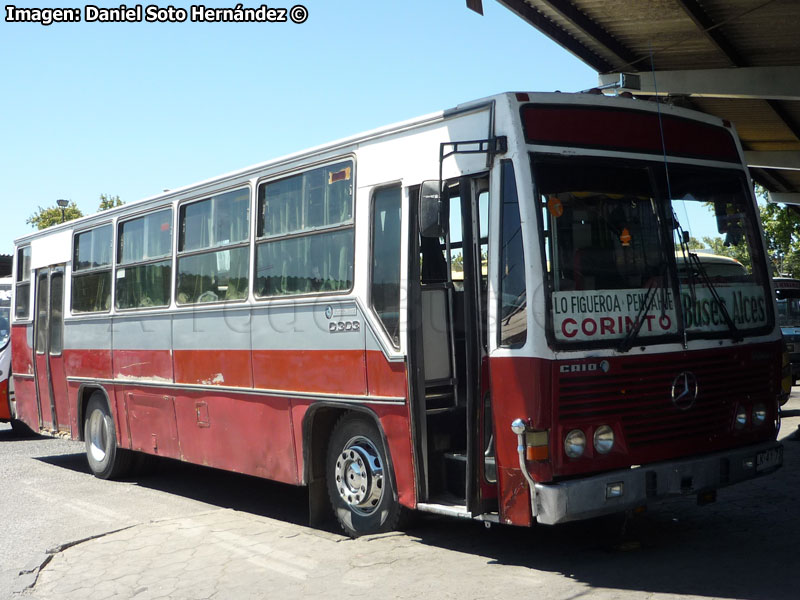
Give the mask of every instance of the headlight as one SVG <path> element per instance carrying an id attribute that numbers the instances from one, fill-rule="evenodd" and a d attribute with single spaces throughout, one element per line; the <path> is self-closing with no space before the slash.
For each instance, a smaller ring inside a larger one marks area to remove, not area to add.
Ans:
<path id="1" fill-rule="evenodd" d="M 736 429 L 743 429 L 747 422 L 747 412 L 744 406 L 740 405 L 737 409 L 735 424 Z"/>
<path id="2" fill-rule="evenodd" d="M 764 404 L 759 403 L 754 406 L 752 413 L 752 421 L 755 426 L 759 426 L 764 424 L 766 420 L 767 413 Z"/>
<path id="3" fill-rule="evenodd" d="M 600 454 L 607 454 L 613 448 L 614 442 L 614 434 L 612 428 L 607 425 L 602 425 L 596 429 L 593 437 L 595 450 Z"/>
<path id="4" fill-rule="evenodd" d="M 579 429 L 572 430 L 566 435 L 564 445 L 565 452 L 569 458 L 579 458 L 584 452 L 586 444 L 586 438 L 584 433 Z"/>

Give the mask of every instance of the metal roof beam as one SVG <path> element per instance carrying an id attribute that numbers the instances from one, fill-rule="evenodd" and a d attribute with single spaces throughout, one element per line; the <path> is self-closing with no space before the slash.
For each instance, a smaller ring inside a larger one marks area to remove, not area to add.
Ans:
<path id="1" fill-rule="evenodd" d="M 572 53 L 591 67 L 600 72 L 609 71 L 613 68 L 611 64 L 554 23 L 545 16 L 523 0 L 499 0 L 497 1 L 516 14 L 535 28 Z"/>
<path id="2" fill-rule="evenodd" d="M 800 151 L 745 151 L 744 154 L 745 161 L 749 167 L 790 170 L 800 170 Z"/>
<path id="3" fill-rule="evenodd" d="M 703 33 L 726 57 L 732 64 L 732 66 L 741 67 L 745 66 L 746 62 L 736 49 L 728 40 L 721 31 L 718 26 L 705 12 L 696 0 L 677 0 L 677 2 Z"/>
<path id="4" fill-rule="evenodd" d="M 584 13 L 568 1 L 564 0 L 539 0 L 542 4 L 546 5 L 569 21 L 577 28 L 600 44 L 627 64 L 636 64 L 641 58 L 614 37 Z"/>
<path id="5" fill-rule="evenodd" d="M 800 193 L 795 192 L 791 193 L 777 193 L 769 192 L 767 196 L 768 202 L 774 203 L 794 205 L 800 205 Z"/>
<path id="6" fill-rule="evenodd" d="M 757 67 L 661 71 L 642 71 L 631 73 L 612 73 L 599 75 L 598 81 L 601 87 L 615 87 L 621 91 L 628 91 L 636 94 L 651 95 L 655 94 L 657 89 L 659 95 L 683 95 L 705 97 L 781 100 L 800 101 L 800 66 L 780 66 L 776 67 Z"/>

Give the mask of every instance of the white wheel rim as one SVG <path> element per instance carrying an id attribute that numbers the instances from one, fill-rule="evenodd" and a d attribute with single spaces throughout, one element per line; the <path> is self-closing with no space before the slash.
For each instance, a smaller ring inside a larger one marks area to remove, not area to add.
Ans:
<path id="1" fill-rule="evenodd" d="M 99 463 L 105 460 L 107 454 L 108 436 L 106 420 L 101 411 L 97 410 L 92 412 L 89 421 L 88 434 L 90 445 L 89 450 L 93 459 Z"/>
<path id="2" fill-rule="evenodd" d="M 350 439 L 339 453 L 337 457 L 334 472 L 336 488 L 342 500 L 353 512 L 366 516 L 373 514 L 379 507 L 384 492 L 383 477 L 383 465 L 378 451 L 374 444 L 368 439 L 362 436 L 357 436 Z"/>

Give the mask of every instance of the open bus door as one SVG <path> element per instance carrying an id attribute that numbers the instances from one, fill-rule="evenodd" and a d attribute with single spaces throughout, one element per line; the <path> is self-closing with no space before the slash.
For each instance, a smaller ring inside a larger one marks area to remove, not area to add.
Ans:
<path id="1" fill-rule="evenodd" d="M 441 184 L 441 198 L 431 201 L 435 188 L 427 184 L 412 190 L 411 199 L 419 212 L 412 218 L 411 249 L 420 259 L 410 261 L 409 292 L 410 319 L 409 355 L 412 366 L 413 400 L 412 412 L 414 425 L 421 507 L 438 512 L 475 515 L 486 512 L 486 505 L 494 495 L 493 455 L 484 459 L 484 451 L 491 448 L 491 419 L 481 418 L 492 413 L 483 406 L 488 401 L 486 375 L 483 365 L 486 354 L 487 328 L 487 273 L 485 262 L 488 234 L 488 175 L 484 174 L 448 180 Z M 437 201 L 439 205 L 434 216 L 430 209 Z M 419 195 L 430 196 L 418 203 Z"/>
<path id="2" fill-rule="evenodd" d="M 34 367 L 40 428 L 56 431 L 69 431 L 70 418 L 63 361 L 63 318 L 64 296 L 64 264 L 35 270 L 34 354 Z"/>

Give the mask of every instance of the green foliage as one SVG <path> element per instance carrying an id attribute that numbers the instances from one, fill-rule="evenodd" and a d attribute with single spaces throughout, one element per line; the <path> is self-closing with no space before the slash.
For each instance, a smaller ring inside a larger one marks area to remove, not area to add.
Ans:
<path id="1" fill-rule="evenodd" d="M 785 275 L 800 278 L 800 212 L 794 208 L 766 202 L 767 191 L 757 184 L 755 193 L 759 201 L 758 207 L 765 237 L 769 263 L 774 275 Z M 704 237 L 703 241 L 711 253 L 732 257 L 745 265 L 750 270 L 751 268 L 749 254 L 746 244 L 725 246 L 722 239 L 716 238 Z M 690 243 L 690 249 L 702 249 L 703 243 L 696 247 L 692 244 L 697 241 L 693 237 Z M 710 211 L 712 206 L 708 204 Z"/>
<path id="2" fill-rule="evenodd" d="M 63 211 L 60 207 L 56 206 L 45 208 L 39 206 L 37 211 L 26 220 L 26 223 L 40 230 L 44 229 L 53 225 L 82 217 L 83 214 L 73 200 Z"/>
<path id="3" fill-rule="evenodd" d="M 459 253 L 458 255 L 452 256 L 452 270 L 455 271 L 459 271 L 459 272 L 463 271 L 463 255 Z"/>
<path id="4" fill-rule="evenodd" d="M 704 237 L 705 246 L 710 249 L 710 253 L 730 257 L 735 259 L 741 263 L 747 268 L 748 272 L 752 272 L 752 267 L 748 247 L 744 242 L 737 245 L 732 245 L 726 246 L 723 240 L 719 238 Z"/>
<path id="5" fill-rule="evenodd" d="M 705 244 L 694 237 L 690 237 L 688 244 L 688 250 L 700 250 L 705 248 L 706 246 Z M 676 251 L 680 251 L 681 249 L 679 244 L 676 244 Z"/>
<path id="6" fill-rule="evenodd" d="M 112 196 L 105 194 L 100 194 L 100 204 L 98 210 L 99 211 L 107 210 L 113 208 L 124 205 L 119 196 Z"/>
<path id="7" fill-rule="evenodd" d="M 70 201 L 69 205 L 63 209 L 63 216 L 61 207 L 55 206 L 44 208 L 39 206 L 37 212 L 30 216 L 25 222 L 40 230 L 62 222 L 73 220 L 82 217 L 83 214 L 74 201 Z M 98 212 L 123 205 L 125 203 L 117 196 L 112 196 L 105 194 L 101 194 Z"/>
<path id="8" fill-rule="evenodd" d="M 777 273 L 784 274 L 794 277 L 800 277 L 800 214 L 794 208 L 781 206 L 776 204 L 769 203 L 759 207 L 766 240 L 769 259 Z"/>

